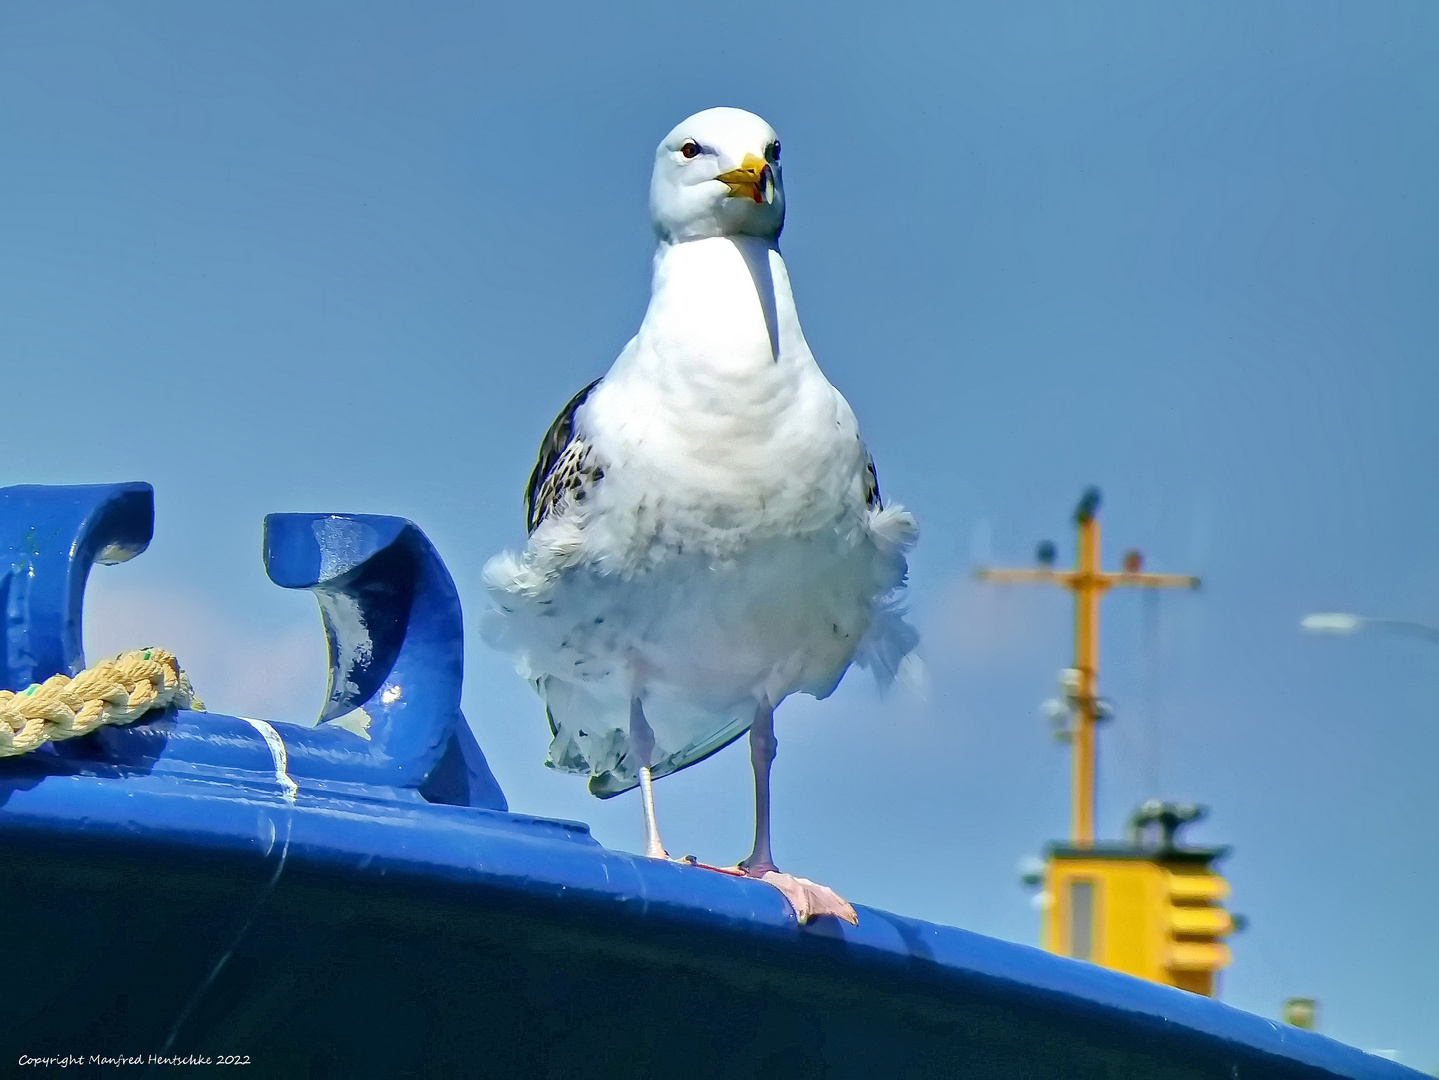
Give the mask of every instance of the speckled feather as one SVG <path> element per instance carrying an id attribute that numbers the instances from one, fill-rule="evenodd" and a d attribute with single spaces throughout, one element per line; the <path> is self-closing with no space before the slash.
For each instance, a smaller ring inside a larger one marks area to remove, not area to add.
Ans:
<path id="1" fill-rule="evenodd" d="M 529 478 L 525 498 L 527 532 L 533 533 L 542 520 L 556 507 L 560 498 L 567 492 L 582 499 L 581 484 L 593 484 L 604 475 L 598 467 L 587 467 L 588 446 L 574 437 L 574 415 L 601 380 L 596 378 L 574 396 L 551 424 L 541 444 L 536 463 Z"/>

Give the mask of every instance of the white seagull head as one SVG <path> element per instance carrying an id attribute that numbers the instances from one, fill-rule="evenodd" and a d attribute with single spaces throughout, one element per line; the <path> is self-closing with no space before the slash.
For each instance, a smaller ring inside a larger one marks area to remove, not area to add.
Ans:
<path id="1" fill-rule="evenodd" d="M 784 201 L 779 138 L 763 119 L 744 110 L 720 107 L 699 112 L 677 125 L 657 147 L 650 194 L 650 206 L 654 227 L 662 240 L 677 242 L 710 237 L 740 235 L 777 239 L 784 222 Z"/>

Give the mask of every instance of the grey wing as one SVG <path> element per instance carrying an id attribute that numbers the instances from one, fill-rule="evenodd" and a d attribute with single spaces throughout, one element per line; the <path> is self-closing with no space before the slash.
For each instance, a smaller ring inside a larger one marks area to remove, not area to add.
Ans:
<path id="1" fill-rule="evenodd" d="M 537 460 L 528 483 L 526 493 L 526 528 L 531 534 L 551 512 L 567 491 L 578 490 L 581 470 L 588 455 L 587 447 L 575 437 L 575 415 L 600 380 L 596 379 L 574 396 L 551 424 L 541 444 Z M 603 475 L 595 468 L 592 481 Z"/>

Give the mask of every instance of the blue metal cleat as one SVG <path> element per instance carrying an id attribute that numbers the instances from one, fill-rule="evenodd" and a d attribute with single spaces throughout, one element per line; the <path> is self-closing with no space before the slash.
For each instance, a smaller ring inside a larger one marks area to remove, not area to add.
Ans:
<path id="1" fill-rule="evenodd" d="M 330 684 L 318 727 L 176 709 L 0 761 L 0 907 L 8 920 L 0 979 L 6 1005 L 0 1060 L 79 1059 L 79 1075 L 134 1063 L 144 1075 L 181 1063 L 253 1065 L 256 1077 L 948 1077 L 1385 1078 L 1420 1074 L 1328 1039 L 1183 992 L 1015 944 L 861 907 L 855 928 L 825 917 L 801 928 L 777 891 L 750 879 L 604 849 L 582 824 L 512 814 L 459 707 L 464 660 L 461 610 L 452 578 L 422 531 L 402 518 L 282 513 L 265 520 L 264 562 L 274 582 L 316 593 L 329 646 Z M 83 668 L 82 599 L 90 566 L 138 555 L 151 540 L 154 501 L 148 484 L 0 489 L 0 588 L 6 624 L 0 681 L 10 689 Z M 184 641 L 160 643 L 185 657 Z"/>
<path id="2" fill-rule="evenodd" d="M 311 589 L 319 602 L 330 657 L 329 690 L 317 729 L 186 710 L 134 727 L 102 728 L 88 739 L 54 744 L 54 757 L 157 774 L 218 777 L 290 791 L 295 784 L 354 793 L 373 787 L 390 799 L 422 797 L 433 802 L 506 810 L 506 801 L 459 707 L 463 676 L 463 626 L 458 594 L 443 562 L 420 530 L 404 519 L 364 515 L 275 514 L 265 521 L 264 558 L 269 577 L 282 587 Z M 74 674 L 84 667 L 81 621 L 84 588 L 93 563 L 129 560 L 147 547 L 153 533 L 153 491 L 147 484 L 131 484 L 62 488 L 25 487 L 0 490 L 0 536 L 13 536 L 7 582 L 5 688 L 17 691 L 56 673 Z"/>

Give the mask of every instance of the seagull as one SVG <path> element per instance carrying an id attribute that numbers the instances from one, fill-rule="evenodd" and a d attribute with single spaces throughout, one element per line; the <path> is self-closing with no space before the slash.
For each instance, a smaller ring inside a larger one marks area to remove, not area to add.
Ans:
<path id="1" fill-rule="evenodd" d="M 768 882 L 785 894 L 801 923 L 823 913 L 858 922 L 853 908 L 825 886 L 778 871 L 771 851 L 771 768 L 776 755 L 774 709 L 794 692 L 828 697 L 852 663 L 866 666 L 885 686 L 909 659 L 919 639 L 899 607 L 917 522 L 902 506 L 885 503 L 853 410 L 818 368 L 801 328 L 779 239 L 785 214 L 780 140 L 766 121 L 741 109 L 715 107 L 690 117 L 671 130 L 655 151 L 649 206 L 658 239 L 649 305 L 639 329 L 607 373 L 575 394 L 548 429 L 526 491 L 527 544 L 489 560 L 483 574 L 492 607 L 482 622 L 485 639 L 511 654 L 544 703 L 552 736 L 548 766 L 588 775 L 590 793 L 603 798 L 640 787 L 648 857 L 668 858 L 655 819 L 653 780 L 702 760 L 748 732 L 755 785 L 755 838 L 752 852 L 735 871 Z"/>

